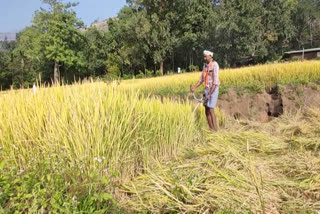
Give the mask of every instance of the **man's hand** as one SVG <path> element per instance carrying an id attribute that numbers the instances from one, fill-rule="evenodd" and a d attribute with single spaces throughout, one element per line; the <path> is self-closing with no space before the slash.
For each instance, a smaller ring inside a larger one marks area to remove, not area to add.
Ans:
<path id="1" fill-rule="evenodd" d="M 191 92 L 194 93 L 195 89 L 196 88 L 191 86 L 190 89 Z"/>
<path id="2" fill-rule="evenodd" d="M 204 99 L 205 103 L 206 102 L 210 99 L 211 95 L 207 95 Z"/>

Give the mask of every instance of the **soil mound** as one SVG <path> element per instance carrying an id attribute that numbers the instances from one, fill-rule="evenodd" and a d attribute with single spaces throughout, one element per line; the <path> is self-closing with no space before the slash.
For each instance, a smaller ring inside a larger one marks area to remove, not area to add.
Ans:
<path id="1" fill-rule="evenodd" d="M 286 85 L 279 85 L 269 89 L 267 89 L 263 92 L 258 94 L 242 94 L 234 88 L 230 88 L 227 93 L 220 96 L 218 103 L 219 108 L 228 115 L 233 117 L 236 119 L 245 119 L 254 120 L 262 122 L 268 122 L 274 118 L 281 116 L 285 112 L 295 113 L 299 110 L 303 110 L 312 107 L 316 107 L 320 108 L 320 83 L 314 83 L 307 86 L 300 85 L 298 86 L 292 84 Z"/>

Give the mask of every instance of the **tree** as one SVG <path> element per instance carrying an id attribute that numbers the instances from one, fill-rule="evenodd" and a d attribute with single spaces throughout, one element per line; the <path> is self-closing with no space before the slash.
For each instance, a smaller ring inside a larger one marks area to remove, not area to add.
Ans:
<path id="1" fill-rule="evenodd" d="M 147 39 L 147 41 L 153 53 L 152 52 L 152 57 L 154 61 L 155 64 L 159 63 L 160 65 L 160 70 L 162 76 L 164 73 L 164 60 L 165 62 L 167 56 L 172 52 L 173 48 L 173 42 L 175 39 L 173 35 L 171 34 L 170 29 L 170 23 L 168 19 L 166 19 L 160 20 L 162 19 L 158 16 L 159 15 L 155 13 L 151 15 L 150 19 L 150 23 L 152 27 L 151 30 L 150 35 Z"/>
<path id="2" fill-rule="evenodd" d="M 77 5 L 72 3 L 64 4 L 58 0 L 43 0 L 43 2 L 49 5 L 49 10 L 42 9 L 36 12 L 33 22 L 41 31 L 41 42 L 46 59 L 54 63 L 54 82 L 56 83 L 60 81 L 60 73 L 61 67 L 65 67 L 65 69 L 72 67 L 80 71 L 85 66 L 84 53 L 83 53 L 85 41 L 85 37 L 80 29 L 84 24 L 76 17 L 76 13 L 71 8 Z"/>
<path id="3" fill-rule="evenodd" d="M 316 0 L 299 0 L 295 11 L 292 16 L 292 20 L 294 24 L 295 35 L 291 41 L 293 48 L 299 49 L 303 47 L 307 47 L 311 48 L 320 46 L 320 12 L 319 14 L 320 8 L 320 2 Z"/>
<path id="4" fill-rule="evenodd" d="M 121 75 L 122 77 L 125 73 L 133 75 L 139 72 L 139 70 L 144 70 L 146 63 L 147 58 L 150 53 L 150 47 L 147 42 L 150 33 L 151 25 L 149 21 L 146 17 L 145 11 L 141 11 L 137 12 L 132 8 L 128 7 L 124 7 L 120 12 L 117 19 L 113 19 L 109 20 L 109 31 L 108 44 L 110 53 L 107 61 L 108 67 L 108 71 L 112 70 L 113 72 L 117 70 L 121 70 Z"/>
<path id="5" fill-rule="evenodd" d="M 214 38 L 213 32 L 216 26 L 216 18 L 215 13 L 214 6 L 210 0 L 181 0 L 175 2 L 176 14 L 173 16 L 177 18 L 173 22 L 173 32 L 175 32 L 178 41 L 175 46 L 174 52 L 179 56 L 176 56 L 179 66 L 180 67 L 187 67 L 190 65 L 201 64 L 203 60 L 202 55 L 202 50 L 207 49 L 215 50 L 213 36 Z"/>
<path id="6" fill-rule="evenodd" d="M 11 62 L 12 56 L 12 51 L 14 50 L 16 43 L 17 42 L 13 41 L 9 42 L 6 37 L 5 40 L 2 42 L 0 42 L 0 90 L 9 89 L 12 84 L 12 73 L 10 69 L 9 68 Z"/>
<path id="7" fill-rule="evenodd" d="M 0 90 L 7 89 L 12 85 L 12 77 L 11 73 L 9 69 L 10 57 L 9 53 L 6 51 L 0 50 Z"/>
<path id="8" fill-rule="evenodd" d="M 261 20 L 262 19 L 261 14 L 263 14 L 262 2 L 259 0 L 231 0 L 227 1 L 223 1 L 220 5 L 215 6 L 216 26 L 212 28 L 212 36 L 213 44 L 217 53 L 221 66 L 235 66 L 242 61 L 252 60 L 263 47 L 261 38 L 263 31 Z"/>
<path id="9" fill-rule="evenodd" d="M 290 41 L 294 35 L 294 30 L 293 23 L 291 18 L 294 11 L 296 7 L 296 1 L 290 0 L 271 0 L 263 2 L 264 9 L 263 22 L 264 33 L 263 37 L 266 48 L 268 50 L 268 54 L 263 61 L 270 60 L 274 59 L 277 55 L 282 55 L 284 50 L 289 48 Z"/>
<path id="10" fill-rule="evenodd" d="M 149 24 L 149 34 L 144 38 L 149 47 L 150 53 L 152 57 L 154 63 L 160 65 L 160 71 L 163 76 L 164 73 L 164 62 L 168 56 L 172 53 L 174 44 L 176 39 L 174 34 L 172 34 L 171 21 L 175 14 L 172 12 L 174 9 L 174 1 L 166 0 L 155 1 L 141 0 L 137 0 L 133 1 L 127 1 L 132 8 L 137 11 L 141 11 L 146 15 L 144 16 Z"/>
<path id="11" fill-rule="evenodd" d="M 16 46 L 12 52 L 12 60 L 9 67 L 12 73 L 12 79 L 14 87 L 28 87 L 35 82 L 38 71 L 38 67 L 43 61 L 43 55 L 41 55 L 40 36 L 39 38 L 40 33 L 39 29 L 33 26 L 29 27 L 26 27 L 23 31 L 18 34 L 17 39 Z"/>
<path id="12" fill-rule="evenodd" d="M 96 27 L 90 27 L 85 31 L 85 35 L 87 39 L 87 41 L 85 51 L 85 56 L 87 64 L 86 65 L 87 71 L 86 76 L 101 76 L 106 74 L 106 63 L 108 48 L 106 33 L 97 29 Z"/>

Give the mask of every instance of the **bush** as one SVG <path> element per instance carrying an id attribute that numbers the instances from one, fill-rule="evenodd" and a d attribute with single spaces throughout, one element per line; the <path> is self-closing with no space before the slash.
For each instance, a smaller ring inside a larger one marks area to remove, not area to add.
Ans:
<path id="1" fill-rule="evenodd" d="M 157 70 L 156 73 L 155 77 L 156 76 L 162 76 L 162 74 L 160 70 Z"/>
<path id="2" fill-rule="evenodd" d="M 169 69 L 166 73 L 166 75 L 173 75 L 177 73 L 175 72 L 174 71 L 170 69 L 170 71 Z"/>
<path id="3" fill-rule="evenodd" d="M 191 65 L 189 67 L 189 71 L 194 72 L 195 71 L 199 71 L 199 69 L 200 71 L 199 66 Z"/>
<path id="4" fill-rule="evenodd" d="M 139 69 L 139 74 L 135 76 L 135 78 L 140 79 L 145 78 L 145 74 L 140 70 Z"/>
<path id="5" fill-rule="evenodd" d="M 134 79 L 134 75 L 130 74 L 124 74 L 122 78 L 123 79 L 125 80 L 130 79 Z"/>
<path id="6" fill-rule="evenodd" d="M 56 157 L 46 155 L 33 162 L 30 162 L 26 168 L 22 169 L 10 166 L 10 169 L 4 166 L 4 161 L 0 170 L 0 212 L 9 213 L 37 213 L 41 210 L 41 213 L 76 213 L 80 212 L 87 213 L 113 213 L 118 209 L 112 196 L 107 191 L 109 181 L 108 178 L 91 174 L 84 173 L 82 169 L 76 164 L 69 162 L 63 159 L 56 159 Z"/>
<path id="7" fill-rule="evenodd" d="M 154 71 L 152 70 L 145 69 L 145 74 L 146 72 L 145 76 L 148 78 L 149 77 L 153 77 L 154 75 Z"/>
<path id="8" fill-rule="evenodd" d="M 108 68 L 106 76 L 107 79 L 117 79 L 120 75 L 121 74 L 120 69 L 117 65 L 113 65 L 109 67 Z"/>
<path id="9" fill-rule="evenodd" d="M 290 61 L 301 61 L 301 58 L 299 57 L 295 56 L 291 58 Z"/>

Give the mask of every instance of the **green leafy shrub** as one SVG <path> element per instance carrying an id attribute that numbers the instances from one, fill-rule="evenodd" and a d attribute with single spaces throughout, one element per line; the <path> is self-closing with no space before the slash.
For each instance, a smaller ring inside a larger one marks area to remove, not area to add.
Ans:
<path id="1" fill-rule="evenodd" d="M 9 213 L 35 213 L 39 212 L 46 213 L 76 213 L 80 212 L 87 213 L 107 213 L 120 212 L 118 207 L 112 196 L 108 191 L 109 178 L 106 176 L 102 176 L 94 172 L 84 172 L 81 166 L 74 163 L 68 162 L 64 159 L 57 159 L 53 156 L 44 156 L 35 161 L 30 162 L 26 168 L 22 169 L 10 166 L 5 166 L 4 162 L 1 162 L 0 175 L 0 212 Z"/>
<path id="2" fill-rule="evenodd" d="M 157 70 L 155 76 L 162 76 L 162 74 L 160 70 Z"/>
<path id="3" fill-rule="evenodd" d="M 195 71 L 199 71 L 200 70 L 199 67 L 200 66 L 190 65 L 188 69 L 190 70 L 188 71 L 194 72 Z"/>
<path id="4" fill-rule="evenodd" d="M 295 56 L 291 58 L 290 61 L 294 62 L 295 61 L 301 61 L 301 58 L 297 56 Z"/>
<path id="5" fill-rule="evenodd" d="M 145 69 L 145 71 L 146 75 L 145 73 L 146 77 L 153 77 L 154 75 L 154 71 L 152 70 Z"/>
<path id="6" fill-rule="evenodd" d="M 136 77 L 134 78 L 141 79 L 146 77 L 144 73 L 140 70 L 139 69 L 139 74 L 135 76 Z"/>

